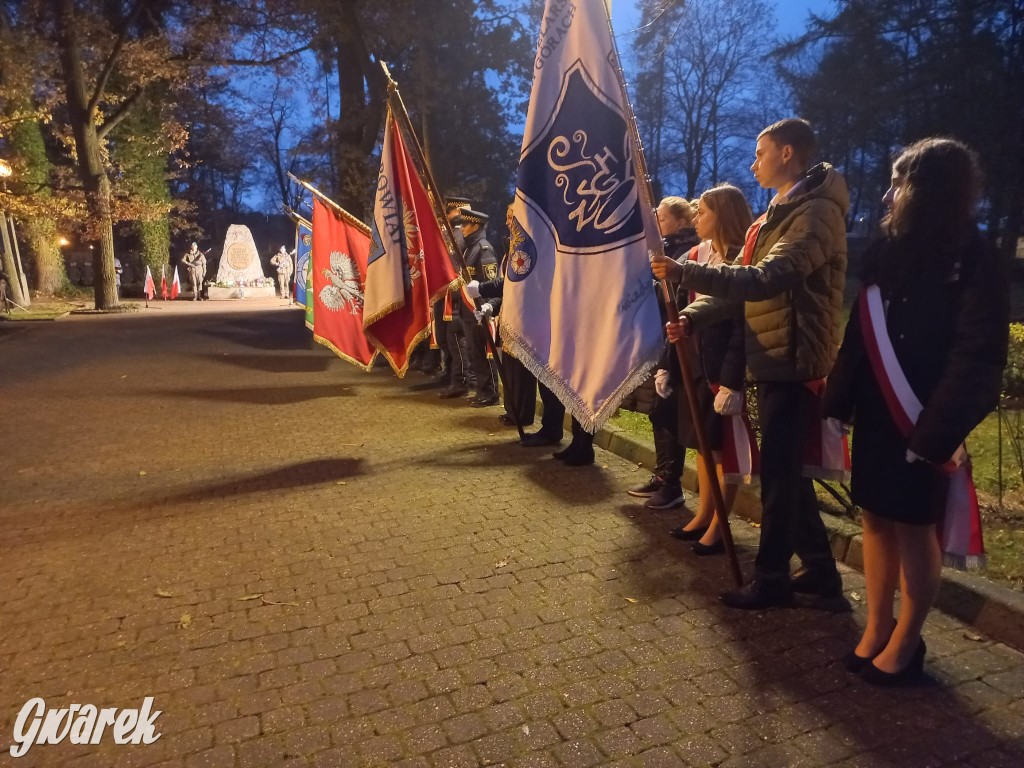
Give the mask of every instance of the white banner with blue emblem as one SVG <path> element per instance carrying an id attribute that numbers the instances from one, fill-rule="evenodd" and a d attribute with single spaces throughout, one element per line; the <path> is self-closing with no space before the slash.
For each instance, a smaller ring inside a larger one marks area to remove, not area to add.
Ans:
<path id="1" fill-rule="evenodd" d="M 559 399 L 588 431 L 596 431 L 614 412 L 623 398 L 645 379 L 662 350 L 663 333 L 648 255 L 647 238 L 656 243 L 659 234 L 653 212 L 643 203 L 621 80 L 604 2 L 547 0 L 534 65 L 534 78 L 519 167 L 509 257 L 499 325 L 505 349 L 530 369 Z"/>

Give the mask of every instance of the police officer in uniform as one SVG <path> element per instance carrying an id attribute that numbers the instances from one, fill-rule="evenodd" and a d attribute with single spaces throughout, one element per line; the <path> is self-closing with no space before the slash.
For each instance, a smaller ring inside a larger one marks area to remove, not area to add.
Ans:
<path id="1" fill-rule="evenodd" d="M 467 395 L 470 387 L 475 385 L 475 378 L 470 359 L 467 340 L 458 310 L 461 303 L 460 291 L 452 291 L 450 300 L 452 315 L 450 319 L 445 319 L 445 302 L 439 300 L 434 306 L 436 328 L 441 329 L 437 333 L 438 343 L 442 348 L 442 362 L 446 369 L 442 379 L 445 388 L 440 394 L 441 398 L 455 398 Z M 466 245 L 461 228 L 463 210 L 470 209 L 470 201 L 466 198 L 453 196 L 448 198 L 446 204 L 446 214 L 452 227 L 455 243 L 462 253 L 465 253 Z M 453 263 L 458 263 L 452 255 Z"/>
<path id="2" fill-rule="evenodd" d="M 534 423 L 537 393 L 537 381 L 531 372 L 518 360 L 503 351 L 500 363 L 504 370 L 506 384 L 504 408 L 507 412 L 498 418 L 504 425 L 528 427 Z M 513 205 L 507 207 L 506 224 L 509 231 L 509 236 L 497 279 L 483 281 L 475 280 L 467 284 L 466 291 L 471 298 L 478 299 L 478 313 L 491 317 L 500 313 L 505 278 L 511 253 L 522 240 L 521 232 L 513 217 Z"/>
<path id="3" fill-rule="evenodd" d="M 476 379 L 476 395 L 469 401 L 472 407 L 484 407 L 497 404 L 499 400 L 494 374 L 487 356 L 487 330 L 482 322 L 478 322 L 473 313 L 473 308 L 465 306 L 460 298 L 459 311 L 469 351 L 469 356 Z M 489 219 L 487 214 L 467 208 L 462 210 L 462 233 L 466 241 L 464 255 L 470 279 L 475 281 L 496 279 L 498 275 L 498 260 L 494 247 L 486 240 L 486 225 Z"/>

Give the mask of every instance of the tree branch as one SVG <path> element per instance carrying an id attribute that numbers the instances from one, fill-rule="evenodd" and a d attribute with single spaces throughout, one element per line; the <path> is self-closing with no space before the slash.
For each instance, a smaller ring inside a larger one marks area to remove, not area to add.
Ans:
<path id="1" fill-rule="evenodd" d="M 211 66 L 269 66 L 283 61 L 293 56 L 308 50 L 312 49 L 313 45 L 306 45 L 272 58 L 263 60 L 241 59 L 196 59 L 181 57 L 176 57 L 171 60 L 182 61 L 194 64 L 201 64 Z"/>
<path id="2" fill-rule="evenodd" d="M 105 63 L 94 90 L 93 94 L 88 103 L 87 109 L 90 116 L 97 107 L 102 99 L 107 83 L 126 41 L 131 26 L 143 9 L 144 0 L 138 0 L 129 15 L 125 20 L 114 46 Z"/>
<path id="3" fill-rule="evenodd" d="M 97 129 L 97 137 L 102 140 L 118 124 L 125 118 L 132 108 L 138 101 L 144 91 L 144 86 L 139 86 L 132 95 L 121 104 L 115 112 L 104 121 L 103 125 Z"/>

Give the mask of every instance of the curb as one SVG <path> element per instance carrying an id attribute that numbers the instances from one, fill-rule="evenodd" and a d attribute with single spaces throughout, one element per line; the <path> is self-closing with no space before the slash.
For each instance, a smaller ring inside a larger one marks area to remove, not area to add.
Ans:
<path id="1" fill-rule="evenodd" d="M 942 612 L 965 623 L 991 639 L 1024 652 L 1024 595 L 979 576 L 944 568 L 936 607 Z M 594 444 L 631 462 L 653 469 L 656 463 L 653 443 L 636 437 L 613 425 L 605 425 L 595 435 Z M 823 512 L 822 516 L 828 531 L 833 553 L 837 560 L 858 571 L 863 571 L 863 552 L 860 526 L 848 520 Z M 761 506 L 758 491 L 752 486 L 740 486 L 732 512 L 751 522 L 761 523 Z M 687 465 L 682 480 L 683 487 L 691 491 L 697 490 L 696 471 Z M 565 428 L 571 429 L 571 417 L 566 416 Z M 538 414 L 542 407 L 538 402 Z"/>

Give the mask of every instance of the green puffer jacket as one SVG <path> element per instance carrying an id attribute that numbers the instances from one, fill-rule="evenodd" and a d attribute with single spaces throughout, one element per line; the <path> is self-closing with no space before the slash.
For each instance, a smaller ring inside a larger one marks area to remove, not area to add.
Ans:
<path id="1" fill-rule="evenodd" d="M 747 371 L 753 381 L 807 381 L 826 377 L 832 368 L 841 339 L 839 323 L 847 265 L 846 218 L 850 197 L 843 177 L 827 163 L 814 167 L 786 198 L 770 208 L 755 242 L 752 264 L 711 265 L 683 262 L 681 285 L 706 295 L 683 311 L 696 329 L 717 321 L 727 309 L 725 300 L 745 301 L 745 346 Z"/>

